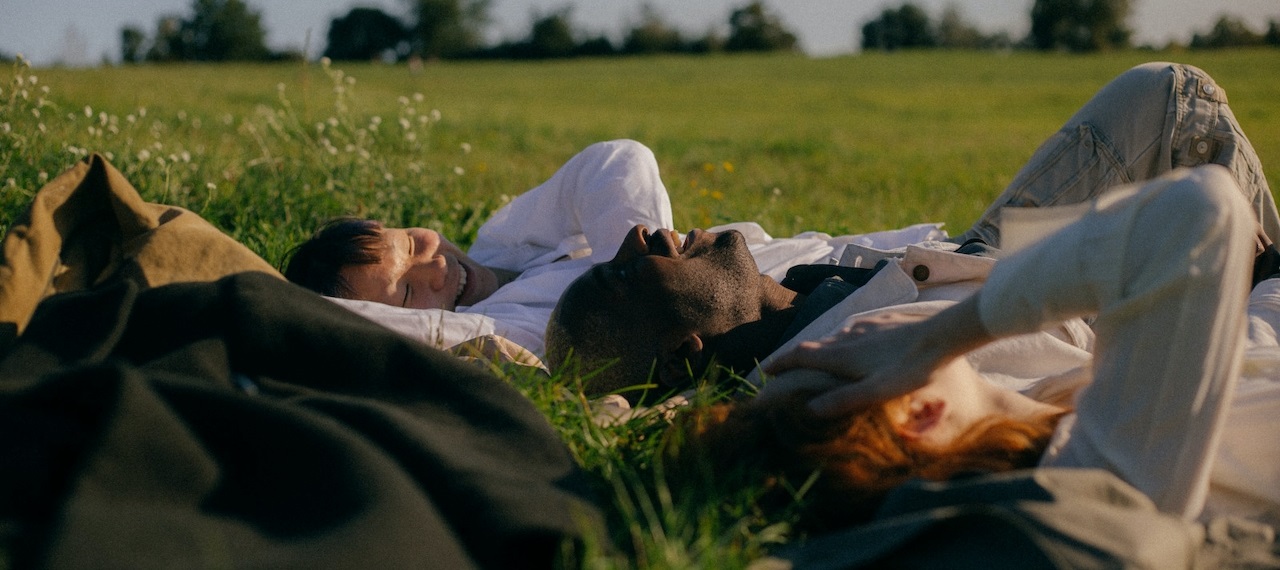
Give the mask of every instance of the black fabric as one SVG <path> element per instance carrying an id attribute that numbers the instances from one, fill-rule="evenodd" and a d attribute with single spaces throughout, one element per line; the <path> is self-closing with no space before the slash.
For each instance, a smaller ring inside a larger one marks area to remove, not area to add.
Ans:
<path id="1" fill-rule="evenodd" d="M 1280 276 L 1280 253 L 1274 244 L 1268 244 L 1263 251 L 1255 257 L 1252 274 L 1252 279 L 1251 286 L 1257 286 L 1261 281 Z"/>
<path id="2" fill-rule="evenodd" d="M 248 272 L 211 283 L 171 285 L 142 291 L 130 283 L 52 297 L 42 303 L 25 332 L 0 363 L 0 567 L 222 567 L 509 568 L 550 566 L 565 540 L 579 541 L 594 533 L 601 518 L 587 492 L 585 479 L 546 419 L 518 391 L 479 368 L 401 337 L 280 279 Z"/>
<path id="3" fill-rule="evenodd" d="M 832 277 L 837 277 L 856 288 L 866 284 L 883 265 L 878 264 L 873 269 L 848 267 L 829 264 L 801 264 L 789 268 L 780 284 L 800 294 L 808 295 L 824 281 Z"/>
<path id="4" fill-rule="evenodd" d="M 1148 499 L 1110 473 L 1100 470 L 1044 468 L 980 476 L 944 483 L 916 481 L 900 487 L 891 493 L 871 523 L 823 535 L 777 551 L 773 568 L 803 568 L 807 570 L 866 568 L 971 568 L 977 570 L 999 568 L 1076 570 L 1094 568 L 1195 568 L 1202 538 L 1195 525 L 1156 511 Z"/>

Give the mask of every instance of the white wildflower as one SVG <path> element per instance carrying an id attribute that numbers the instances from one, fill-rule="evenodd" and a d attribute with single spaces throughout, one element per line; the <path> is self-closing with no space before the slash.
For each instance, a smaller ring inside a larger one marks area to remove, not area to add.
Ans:
<path id="1" fill-rule="evenodd" d="M 453 169 L 454 174 L 460 176 L 465 174 L 465 171 L 463 167 L 459 166 L 455 166 Z"/>
<path id="2" fill-rule="evenodd" d="M 137 118 L 134 114 L 130 114 L 126 116 L 126 121 L 131 124 L 135 123 L 137 119 Z"/>
<path id="3" fill-rule="evenodd" d="M 409 104 L 409 100 L 407 97 L 403 96 L 399 96 L 397 99 L 398 103 L 402 106 L 408 106 Z"/>
<path id="4" fill-rule="evenodd" d="M 393 181 L 394 177 L 393 176 L 390 172 L 385 172 L 383 176 L 384 180 L 389 183 Z"/>
<path id="5" fill-rule="evenodd" d="M 464 142 L 459 145 L 461 149 L 464 154 L 468 154 L 472 151 L 472 147 L 470 143 Z"/>
<path id="6" fill-rule="evenodd" d="M 412 132 L 407 132 L 405 135 L 405 140 L 409 142 L 413 142 L 416 141 L 416 133 Z"/>
<path id="7" fill-rule="evenodd" d="M 339 123 L 339 120 L 335 117 L 330 117 L 327 121 L 328 125 L 332 127 L 337 127 Z"/>
<path id="8" fill-rule="evenodd" d="M 424 96 L 421 92 L 417 92 L 413 94 L 413 100 L 416 102 L 421 102 L 424 100 Z"/>
<path id="9" fill-rule="evenodd" d="M 87 105 L 84 108 L 84 113 L 86 118 L 90 118 L 93 116 L 93 112 L 91 107 Z"/>
<path id="10" fill-rule="evenodd" d="M 398 122 L 403 129 L 407 130 L 411 128 L 411 123 L 407 118 L 401 117 Z"/>
<path id="11" fill-rule="evenodd" d="M 437 109 L 433 109 L 430 111 L 431 121 L 437 121 L 441 120 L 441 112 Z"/>
<path id="12" fill-rule="evenodd" d="M 31 109 L 32 114 L 35 118 L 39 118 L 40 117 L 40 113 L 39 109 Z"/>
<path id="13" fill-rule="evenodd" d="M 138 115 L 141 117 L 146 117 L 147 113 L 147 111 L 146 107 L 140 107 L 138 110 Z"/>
<path id="14" fill-rule="evenodd" d="M 328 68 L 331 64 L 332 63 L 330 58 L 328 57 L 323 57 L 319 60 L 320 64 L 323 68 Z"/>
<path id="15" fill-rule="evenodd" d="M 43 184 L 48 180 L 48 173 L 44 171 L 40 171 L 37 177 L 38 183 Z"/>
<path id="16" fill-rule="evenodd" d="M 137 153 L 137 158 L 139 162 L 145 162 L 149 160 L 151 156 L 151 152 L 147 149 L 144 148 Z"/>

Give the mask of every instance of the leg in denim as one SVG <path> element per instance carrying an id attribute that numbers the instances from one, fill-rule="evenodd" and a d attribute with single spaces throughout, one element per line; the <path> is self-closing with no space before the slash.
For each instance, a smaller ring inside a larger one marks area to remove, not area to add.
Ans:
<path id="1" fill-rule="evenodd" d="M 1118 185 L 1151 179 L 1175 168 L 1212 163 L 1223 165 L 1230 171 L 1266 234 L 1275 242 L 1280 236 L 1280 218 L 1257 156 L 1227 104 L 1226 92 L 1203 71 L 1184 64 L 1150 63 L 1134 67 L 1107 84 L 1058 131 L 1039 148 L 1006 189 L 968 231 L 954 239 L 958 244 L 975 237 L 995 246 L 1000 246 L 999 214 L 1002 207 L 1036 207 L 1071 204 L 1090 200 Z"/>

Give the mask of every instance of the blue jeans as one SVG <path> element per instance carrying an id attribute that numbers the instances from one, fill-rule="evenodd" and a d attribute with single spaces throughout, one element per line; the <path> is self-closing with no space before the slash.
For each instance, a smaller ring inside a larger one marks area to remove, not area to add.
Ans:
<path id="1" fill-rule="evenodd" d="M 1067 121 L 1061 129 L 1042 144 L 1001 195 L 968 231 L 952 239 L 959 244 L 976 237 L 994 246 L 1000 247 L 1000 209 L 1004 207 L 1037 207 L 1071 204 L 1090 200 L 1119 185 L 1152 179 L 1175 168 L 1215 163 L 1228 168 L 1267 236 L 1280 242 L 1280 219 L 1259 159 L 1228 106 L 1226 92 L 1203 71 L 1187 64 L 1149 63 L 1132 68 L 1111 81 Z"/>

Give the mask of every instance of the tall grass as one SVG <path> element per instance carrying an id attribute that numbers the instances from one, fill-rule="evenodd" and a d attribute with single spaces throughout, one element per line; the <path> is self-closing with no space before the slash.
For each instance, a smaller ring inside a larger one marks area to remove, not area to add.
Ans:
<path id="1" fill-rule="evenodd" d="M 1106 80 L 1136 63 L 1173 58 L 1202 66 L 1227 87 L 1233 108 L 1280 187 L 1279 51 L 1261 50 L 1180 54 L 1129 52 L 1083 58 L 1060 55 L 967 53 L 904 53 L 815 60 L 786 56 L 582 60 L 569 62 L 432 64 L 415 74 L 401 66 L 316 64 L 128 67 L 80 70 L 30 68 L 20 61 L 0 77 L 0 229 L 7 228 L 43 183 L 91 151 L 105 154 L 148 199 L 183 206 L 202 215 L 274 264 L 323 220 L 346 213 L 375 217 L 394 225 L 431 226 L 466 246 L 482 221 L 508 198 L 542 181 L 577 150 L 596 140 L 630 137 L 650 145 L 659 159 L 681 229 L 739 220 L 756 220 L 777 236 L 815 229 L 837 234 L 885 229 L 923 221 L 943 221 L 955 232 L 966 227 L 1012 177 L 1033 150 Z M 731 491 L 668 487 L 663 476 L 668 420 L 658 415 L 609 426 L 596 425 L 571 373 L 549 380 L 514 368 L 505 373 L 548 417 L 596 484 L 610 521 L 609 530 L 584 554 L 584 565 L 598 568 L 739 567 L 776 544 L 795 540 L 794 510 L 766 511 L 757 506 L 758 486 Z"/>

